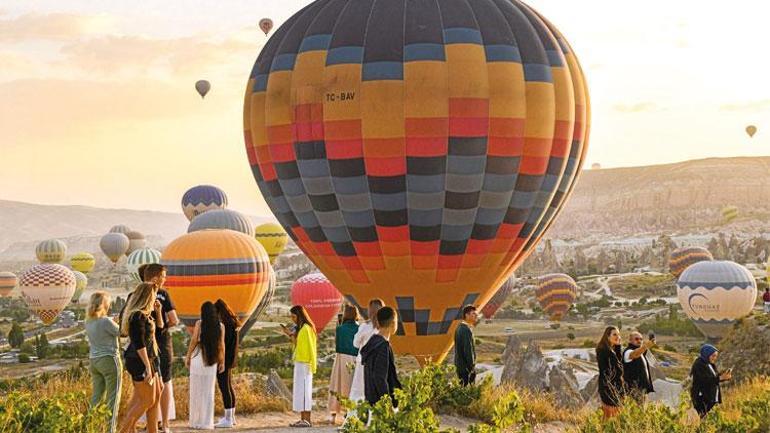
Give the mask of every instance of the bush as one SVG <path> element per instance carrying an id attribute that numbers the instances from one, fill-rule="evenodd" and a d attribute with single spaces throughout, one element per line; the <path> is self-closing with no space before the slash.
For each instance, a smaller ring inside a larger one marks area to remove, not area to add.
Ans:
<path id="1" fill-rule="evenodd" d="M 20 353 L 18 357 L 18 362 L 21 363 L 29 363 L 30 361 L 30 357 L 28 354 L 24 353 Z"/>
<path id="2" fill-rule="evenodd" d="M 42 398 L 34 393 L 26 391 L 15 391 L 2 398 L 0 406 L 0 431 L 7 433 L 47 433 L 51 432 L 64 433 L 102 433 L 108 431 L 109 411 L 103 404 L 89 411 L 87 404 L 87 396 L 85 392 L 68 392 Z"/>

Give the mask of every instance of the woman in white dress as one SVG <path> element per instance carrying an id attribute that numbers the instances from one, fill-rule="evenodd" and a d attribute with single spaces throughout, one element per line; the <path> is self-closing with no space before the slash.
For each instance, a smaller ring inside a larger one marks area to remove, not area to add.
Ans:
<path id="1" fill-rule="evenodd" d="M 206 301 L 201 308 L 201 319 L 196 322 L 186 357 L 186 364 L 190 372 L 189 381 L 190 402 L 189 407 L 189 423 L 191 429 L 214 429 L 214 410 L 216 378 L 218 372 L 224 371 L 224 328 L 220 321 L 214 304 Z"/>
<path id="2" fill-rule="evenodd" d="M 353 344 L 355 348 L 359 350 L 364 347 L 369 340 L 376 332 L 376 314 L 378 310 L 384 306 L 384 302 L 380 298 L 375 298 L 369 301 L 368 310 L 368 320 L 360 325 L 357 332 L 354 337 Z M 356 361 L 353 378 L 349 396 L 349 399 L 354 402 L 362 401 L 365 397 L 364 392 L 364 369 L 361 360 L 360 352 L 356 357 Z"/>

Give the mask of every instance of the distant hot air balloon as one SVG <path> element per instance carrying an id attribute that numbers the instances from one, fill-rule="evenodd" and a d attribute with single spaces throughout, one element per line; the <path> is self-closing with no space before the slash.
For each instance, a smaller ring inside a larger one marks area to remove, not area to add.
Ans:
<path id="1" fill-rule="evenodd" d="M 565 204 L 585 159 L 589 126 L 589 103 L 586 84 L 575 54 L 561 34 L 548 21 L 522 2 L 492 1 L 389 2 L 317 0 L 287 20 L 268 41 L 251 70 L 244 103 L 244 137 L 252 173 L 267 204 L 291 238 L 352 304 L 362 306 L 376 296 L 398 309 L 403 324 L 391 342 L 398 353 L 414 355 L 418 361 L 441 361 L 449 349 L 462 306 L 484 304 L 532 251 Z"/>
<path id="2" fill-rule="evenodd" d="M 749 136 L 750 137 L 754 138 L 753 137 L 756 133 L 758 129 L 755 125 L 748 125 L 745 129 L 746 132 Z"/>
<path id="3" fill-rule="evenodd" d="M 88 278 L 84 273 L 74 270 L 72 272 L 75 277 L 76 281 L 76 286 L 75 291 L 72 296 L 71 302 L 76 303 L 78 302 L 82 294 L 87 287 L 88 283 Z"/>
<path id="4" fill-rule="evenodd" d="M 18 285 L 18 279 L 16 275 L 10 272 L 0 272 L 0 297 L 5 297 L 10 296 L 11 291 Z"/>
<path id="5" fill-rule="evenodd" d="M 737 218 L 739 214 L 739 209 L 735 206 L 725 206 L 721 211 L 722 217 L 722 221 L 726 224 L 731 222 Z"/>
<path id="6" fill-rule="evenodd" d="M 271 265 L 269 268 L 269 283 L 267 291 L 255 310 L 242 326 L 239 332 L 239 337 L 241 342 L 256 322 L 265 311 L 267 307 L 271 304 L 275 293 L 276 285 L 276 275 Z"/>
<path id="7" fill-rule="evenodd" d="M 103 253 L 115 264 L 128 250 L 130 242 L 127 236 L 121 233 L 108 233 L 101 238 L 100 243 L 100 247 Z"/>
<path id="8" fill-rule="evenodd" d="M 597 170 L 601 169 L 602 168 L 600 163 L 593 163 L 591 167 L 592 169 Z"/>
<path id="9" fill-rule="evenodd" d="M 205 98 L 206 94 L 210 91 L 211 85 L 208 80 L 200 80 L 195 83 L 195 88 L 201 97 L 201 98 Z"/>
<path id="10" fill-rule="evenodd" d="M 129 247 L 127 251 L 126 250 L 126 255 L 130 255 L 131 253 L 135 251 L 146 247 L 147 242 L 144 235 L 137 231 L 131 231 L 125 235 L 129 238 Z"/>
<path id="11" fill-rule="evenodd" d="M 167 267 L 167 278 L 166 288 L 174 301 L 180 320 L 190 329 L 200 317 L 200 306 L 206 301 L 213 302 L 221 298 L 232 308 L 241 321 L 245 321 L 253 312 L 267 291 L 269 283 L 269 259 L 263 247 L 251 237 L 231 230 L 203 230 L 181 236 L 168 245 L 162 255 L 161 263 Z"/>
<path id="12" fill-rule="evenodd" d="M 317 333 L 320 333 L 332 319 L 336 317 L 340 310 L 343 301 L 343 297 L 327 278 L 322 273 L 312 273 L 304 276 L 294 282 L 291 288 L 291 303 L 294 305 L 300 305 L 304 306 L 316 326 Z"/>
<path id="13" fill-rule="evenodd" d="M 124 225 L 117 225 L 112 227 L 109 231 L 109 233 L 120 233 L 128 235 L 127 234 L 132 231 L 131 230 L 128 226 Z"/>
<path id="14" fill-rule="evenodd" d="M 220 189 L 214 186 L 208 185 L 199 185 L 188 190 L 184 195 L 182 199 L 182 208 L 186 217 L 191 221 L 197 216 L 209 210 L 226 208 L 228 202 L 226 194 Z"/>
<path id="15" fill-rule="evenodd" d="M 57 239 L 51 239 L 39 243 L 36 248 L 36 254 L 37 258 L 40 263 L 58 263 L 64 260 L 66 255 L 67 247 L 65 243 Z"/>
<path id="16" fill-rule="evenodd" d="M 681 275 L 677 284 L 677 292 L 679 301 L 685 313 L 703 333 L 711 340 L 715 341 L 724 337 L 729 331 L 737 320 L 749 314 L 753 308 L 757 297 L 757 288 L 755 280 L 750 271 L 744 267 L 736 263 L 728 261 L 702 261 L 687 268 Z"/>
<path id="17" fill-rule="evenodd" d="M 127 270 L 130 276 L 133 278 L 134 282 L 138 283 L 142 281 L 142 279 L 138 272 L 139 267 L 147 264 L 160 263 L 161 253 L 155 249 L 149 248 L 142 248 L 131 253 L 128 257 L 126 265 Z"/>
<path id="18" fill-rule="evenodd" d="M 260 242 L 269 254 L 270 258 L 270 263 L 274 264 L 276 259 L 285 249 L 289 239 L 288 235 L 280 225 L 273 223 L 266 223 L 256 227 L 256 240 Z"/>
<path id="19" fill-rule="evenodd" d="M 492 318 L 497 311 L 502 307 L 507 299 L 513 292 L 516 280 L 515 276 L 512 276 L 502 284 L 489 301 L 480 310 L 482 314 L 483 318 Z"/>
<path id="20" fill-rule="evenodd" d="M 267 36 L 273 27 L 273 21 L 268 18 L 264 18 L 259 21 L 259 27 Z"/>
<path id="21" fill-rule="evenodd" d="M 692 264 L 703 261 L 713 260 L 713 256 L 706 248 L 700 247 L 685 247 L 674 250 L 671 254 L 669 261 L 669 268 L 672 275 L 677 278 Z"/>
<path id="22" fill-rule="evenodd" d="M 578 287 L 573 278 L 565 274 L 551 274 L 539 278 L 536 294 L 539 303 L 545 313 L 548 314 L 552 321 L 559 321 L 569 310 L 577 297 Z"/>
<path id="23" fill-rule="evenodd" d="M 82 252 L 75 255 L 70 258 L 70 266 L 75 270 L 87 274 L 93 270 L 96 262 L 95 258 L 91 253 Z"/>
<path id="24" fill-rule="evenodd" d="M 19 281 L 19 287 L 23 298 L 29 309 L 39 317 L 44 324 L 49 325 L 55 321 L 59 314 L 70 302 L 76 289 L 76 277 L 68 268 L 58 264 L 41 264 L 33 267 L 21 274 Z"/>
<path id="25" fill-rule="evenodd" d="M 208 229 L 225 229 L 237 231 L 245 234 L 249 236 L 254 236 L 254 228 L 252 222 L 244 215 L 235 211 L 227 209 L 215 209 L 203 213 L 193 218 L 188 228 L 188 233 Z"/>

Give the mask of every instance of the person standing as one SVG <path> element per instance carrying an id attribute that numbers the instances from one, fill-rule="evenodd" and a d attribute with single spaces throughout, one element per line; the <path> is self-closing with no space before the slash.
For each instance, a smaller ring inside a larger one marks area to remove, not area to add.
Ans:
<path id="1" fill-rule="evenodd" d="M 217 374 L 217 381 L 219 389 L 222 395 L 224 411 L 224 417 L 214 426 L 217 428 L 230 428 L 234 427 L 236 423 L 234 418 L 236 397 L 234 389 L 232 385 L 232 371 L 236 364 L 238 354 L 239 334 L 241 323 L 235 314 L 225 301 L 218 299 L 215 304 L 216 309 L 220 320 L 224 327 L 224 371 Z"/>
<path id="2" fill-rule="evenodd" d="M 137 420 L 142 414 L 147 413 L 147 433 L 158 433 L 157 416 L 157 409 L 162 391 L 162 383 L 159 373 L 159 365 L 157 344 L 155 338 L 155 322 L 153 318 L 153 312 L 160 318 L 161 304 L 156 299 L 156 285 L 142 282 L 134 291 L 128 300 L 121 319 L 120 330 L 121 336 L 129 338 L 129 342 L 124 354 L 125 366 L 132 379 L 134 391 L 119 430 L 120 433 L 134 433 Z"/>
<path id="3" fill-rule="evenodd" d="M 225 333 L 224 326 L 220 323 L 216 308 L 213 303 L 206 301 L 201 307 L 201 318 L 195 324 L 185 360 L 186 365 L 190 371 L 189 378 L 189 426 L 194 429 L 214 429 L 214 407 L 216 375 L 224 371 L 224 337 Z"/>
<path id="4" fill-rule="evenodd" d="M 384 306 L 384 302 L 378 298 L 373 298 L 368 305 L 368 320 L 360 324 L 353 340 L 353 346 L 360 352 L 356 357 L 356 362 L 349 397 L 351 401 L 358 402 L 365 399 L 364 369 L 361 360 L 360 349 L 362 349 L 373 335 L 377 333 L 377 324 L 376 317 L 378 310 Z"/>
<path id="5" fill-rule="evenodd" d="M 693 363 L 690 374 L 693 378 L 690 393 L 694 408 L 702 419 L 704 418 L 715 405 L 722 403 L 721 382 L 732 380 L 732 369 L 720 373 L 716 366 L 719 353 L 715 347 L 709 344 L 705 344 L 701 347 L 699 356 Z"/>
<path id="6" fill-rule="evenodd" d="M 767 288 L 766 288 L 764 293 L 763 295 L 763 299 L 764 313 L 769 314 L 770 314 L 770 287 L 769 287 Z"/>
<path id="7" fill-rule="evenodd" d="M 637 332 L 632 332 L 629 337 L 629 342 L 623 353 L 623 375 L 627 390 L 631 397 L 635 399 L 639 404 L 644 404 L 648 393 L 654 392 L 653 381 L 649 362 L 647 358 L 647 354 L 650 349 L 656 345 L 653 338 L 644 343 L 641 333 Z"/>
<path id="8" fill-rule="evenodd" d="M 300 413 L 300 420 L 289 425 L 293 427 L 312 427 L 311 413 L 313 401 L 312 396 L 313 379 L 317 366 L 317 339 L 315 326 L 305 308 L 300 305 L 295 305 L 290 310 L 292 320 L 297 328 L 295 333 L 287 327 L 283 327 L 284 332 L 294 341 L 294 348 L 293 402 L 292 406 L 293 411 Z"/>
<path id="9" fill-rule="evenodd" d="M 598 389 L 601 401 L 601 406 L 605 419 L 613 417 L 617 415 L 623 399 L 625 396 L 625 388 L 623 376 L 623 368 L 621 348 L 621 338 L 618 328 L 611 326 L 606 328 L 600 341 L 597 346 L 596 351 L 597 360 L 599 371 Z"/>
<path id="10" fill-rule="evenodd" d="M 110 295 L 102 291 L 97 291 L 91 295 L 87 311 L 87 317 L 85 325 L 86 334 L 89 344 L 89 370 L 92 378 L 93 392 L 91 400 L 91 408 L 96 406 L 105 398 L 107 406 L 111 413 L 110 428 L 110 433 L 114 433 L 116 429 L 122 378 L 122 364 L 118 349 L 118 338 L 120 334 L 120 329 L 117 323 L 107 315 L 111 301 Z"/>
<path id="11" fill-rule="evenodd" d="M 353 374 L 351 367 L 355 366 L 358 350 L 353 346 L 353 341 L 359 327 L 357 320 L 358 316 L 356 308 L 351 305 L 345 305 L 343 311 L 341 324 L 337 326 L 335 333 L 335 357 L 329 387 L 329 400 L 328 405 L 332 424 L 336 424 L 336 415 L 342 411 L 339 399 L 341 397 L 348 399 L 353 378 Z"/>
<path id="12" fill-rule="evenodd" d="M 454 337 L 455 353 L 454 362 L 458 376 L 462 385 L 466 386 L 475 382 L 475 363 L 476 357 L 475 346 L 472 328 L 478 323 L 478 316 L 476 307 L 472 305 L 467 305 L 462 310 L 462 321 L 456 328 Z"/>
<path id="13" fill-rule="evenodd" d="M 375 405 L 383 396 L 389 395 L 392 400 L 393 407 L 398 407 L 393 390 L 401 388 L 395 364 L 393 351 L 389 339 L 397 331 L 397 315 L 394 309 L 390 307 L 381 307 L 376 314 L 378 326 L 378 333 L 372 335 L 368 342 L 361 350 L 362 362 L 364 366 L 365 394 L 367 402 L 371 405 Z"/>

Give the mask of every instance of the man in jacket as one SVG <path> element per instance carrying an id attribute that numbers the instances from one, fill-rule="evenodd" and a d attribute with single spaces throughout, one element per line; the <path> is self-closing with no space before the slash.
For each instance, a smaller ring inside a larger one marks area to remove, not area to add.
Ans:
<path id="1" fill-rule="evenodd" d="M 638 403 L 643 404 L 648 393 L 654 392 L 652 375 L 647 355 L 649 349 L 655 346 L 654 338 L 643 343 L 643 336 L 638 332 L 632 332 L 629 337 L 629 341 L 628 345 L 623 352 L 623 376 L 629 393 Z"/>
<path id="2" fill-rule="evenodd" d="M 456 329 L 454 337 L 455 353 L 454 362 L 460 382 L 464 385 L 473 384 L 475 381 L 475 363 L 476 357 L 474 340 L 472 328 L 478 321 L 478 314 L 475 306 L 471 305 L 466 305 L 462 311 L 462 320 Z"/>
<path id="3" fill-rule="evenodd" d="M 394 355 L 388 339 L 397 331 L 397 316 L 395 310 L 390 307 L 382 307 L 376 313 L 377 328 L 378 332 L 372 336 L 360 352 L 364 369 L 365 398 L 369 404 L 374 405 L 385 395 L 390 395 L 394 407 L 398 407 L 394 394 L 394 390 L 401 387 L 397 374 L 394 359 Z"/>

